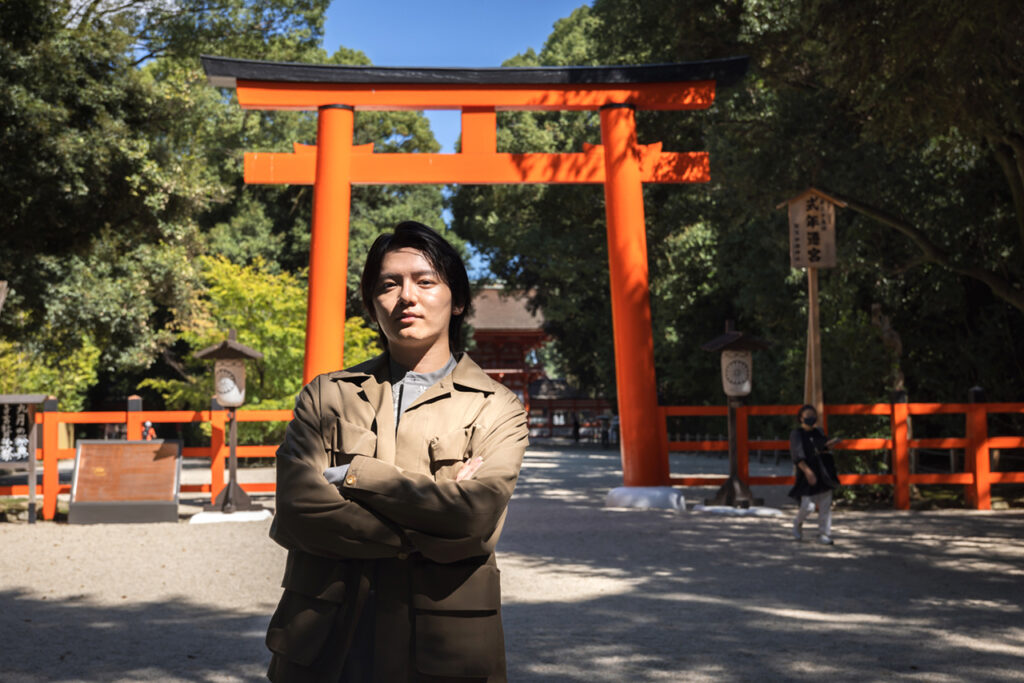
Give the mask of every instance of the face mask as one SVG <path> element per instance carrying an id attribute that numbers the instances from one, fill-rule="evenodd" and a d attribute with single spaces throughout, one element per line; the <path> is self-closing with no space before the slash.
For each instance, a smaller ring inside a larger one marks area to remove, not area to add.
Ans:
<path id="1" fill-rule="evenodd" d="M 816 422 L 818 418 L 811 416 L 807 416 L 802 419 L 803 423 L 808 426 L 813 426 Z"/>

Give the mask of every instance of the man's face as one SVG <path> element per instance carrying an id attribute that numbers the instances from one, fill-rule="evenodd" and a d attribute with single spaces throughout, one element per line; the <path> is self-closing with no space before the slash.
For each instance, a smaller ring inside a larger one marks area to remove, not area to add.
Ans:
<path id="1" fill-rule="evenodd" d="M 462 311 L 453 311 L 451 290 L 436 272 L 421 251 L 411 248 L 401 248 L 385 254 L 374 290 L 374 315 L 391 348 L 425 351 L 429 349 L 449 350 L 448 329 L 451 316 Z"/>

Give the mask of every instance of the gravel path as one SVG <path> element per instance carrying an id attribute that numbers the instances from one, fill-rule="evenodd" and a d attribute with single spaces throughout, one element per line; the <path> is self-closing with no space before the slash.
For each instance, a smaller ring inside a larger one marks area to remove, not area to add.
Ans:
<path id="1" fill-rule="evenodd" d="M 701 681 L 1024 681 L 1024 515 L 1018 512 L 838 513 L 835 518 L 836 547 L 789 541 L 785 518 L 723 517 L 698 513 L 604 510 L 603 495 L 620 481 L 615 454 L 581 449 L 535 448 L 529 452 L 500 548 L 510 681 L 566 682 Z M 175 524 L 126 525 L 0 524 L 0 681 L 261 681 L 268 655 L 261 641 L 278 594 L 285 553 L 267 538 L 268 522 L 203 525 Z M 194 504 L 182 504 L 183 517 L 199 510 Z"/>

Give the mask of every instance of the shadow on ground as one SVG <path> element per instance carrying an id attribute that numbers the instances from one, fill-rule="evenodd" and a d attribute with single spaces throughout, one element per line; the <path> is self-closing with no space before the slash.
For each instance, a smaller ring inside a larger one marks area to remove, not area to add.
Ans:
<path id="1" fill-rule="evenodd" d="M 863 680 L 996 681 L 1024 680 L 1024 542 L 1020 537 L 1024 514 L 853 512 L 836 516 L 837 545 L 831 548 L 789 539 L 790 516 L 779 518 L 740 518 L 654 511 L 619 511 L 600 508 L 606 491 L 618 484 L 617 455 L 555 448 L 531 450 L 499 549 L 505 587 L 505 622 L 509 637 L 510 681 L 732 681 Z"/>
<path id="2" fill-rule="evenodd" d="M 196 604 L 184 597 L 180 600 L 107 606 L 94 604 L 84 599 L 49 600 L 29 596 L 19 591 L 0 591 L 0 639 L 5 651 L 0 680 L 10 683 L 49 681 L 263 681 L 267 657 L 263 639 L 269 616 L 233 613 L 213 606 Z"/>
<path id="3" fill-rule="evenodd" d="M 835 518 L 836 547 L 791 541 L 788 517 L 760 518 L 602 508 L 606 492 L 621 482 L 617 452 L 535 447 L 528 453 L 499 548 L 510 682 L 627 683 L 646 681 L 1020 681 L 1024 673 L 1024 512 L 840 512 Z M 263 644 L 264 630 L 278 596 L 284 553 L 267 538 L 267 524 L 198 525 L 176 524 L 110 528 L 44 524 L 0 529 L 0 641 L 4 649 L 0 680 L 18 683 L 89 681 L 261 681 L 269 656 Z"/>

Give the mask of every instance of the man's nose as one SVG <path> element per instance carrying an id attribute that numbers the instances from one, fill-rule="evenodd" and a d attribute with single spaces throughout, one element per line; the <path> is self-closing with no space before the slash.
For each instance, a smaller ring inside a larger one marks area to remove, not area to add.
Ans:
<path id="1" fill-rule="evenodd" d="M 417 294 L 416 293 L 416 289 L 414 283 L 410 279 L 403 282 L 400 294 L 402 301 L 409 303 L 415 303 Z"/>

